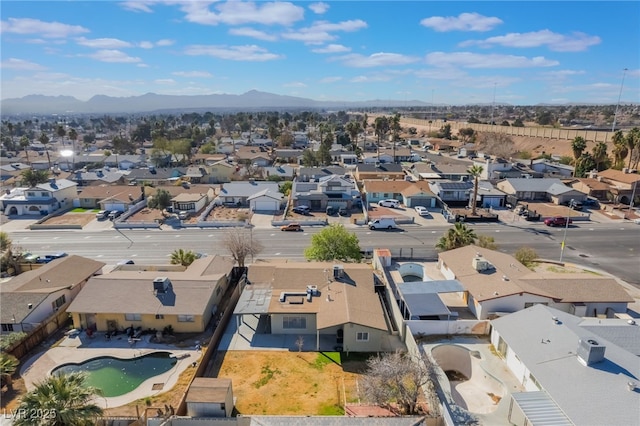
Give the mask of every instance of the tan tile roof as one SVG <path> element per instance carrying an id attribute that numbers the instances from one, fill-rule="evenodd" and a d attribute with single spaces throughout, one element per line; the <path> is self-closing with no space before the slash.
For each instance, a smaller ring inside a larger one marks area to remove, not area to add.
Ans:
<path id="1" fill-rule="evenodd" d="M 407 197 L 422 193 L 435 196 L 431 190 L 427 181 L 420 181 L 416 182 L 413 182 L 403 190 L 401 192 L 403 196 Z"/>
<path id="2" fill-rule="evenodd" d="M 363 187 L 366 193 L 379 193 L 383 192 L 390 193 L 399 193 L 408 187 L 411 183 L 407 181 L 401 180 L 364 180 Z"/>
<path id="3" fill-rule="evenodd" d="M 25 272 L 4 283 L 0 287 L 1 291 L 28 292 L 44 293 L 53 292 L 63 288 L 71 288 L 80 284 L 102 269 L 105 263 L 75 255 L 71 255 L 63 258 L 57 259 L 43 265 L 37 269 Z"/>
<path id="4" fill-rule="evenodd" d="M 520 263 L 511 255 L 471 245 L 439 254 L 439 258 L 454 272 L 456 279 L 460 281 L 476 300 L 481 301 L 494 299 L 523 292 L 551 298 L 563 302 L 632 302 L 633 300 L 624 289 L 615 280 L 603 277 L 599 278 L 588 276 L 584 274 L 556 274 L 533 272 Z M 495 270 L 487 272 L 477 272 L 472 265 L 472 260 L 476 253 L 480 255 L 494 266 Z"/>
<path id="5" fill-rule="evenodd" d="M 608 190 L 611 186 L 605 182 L 599 181 L 598 179 L 588 178 L 578 178 L 580 179 L 576 179 L 586 186 L 596 191 L 604 190 Z"/>
<path id="6" fill-rule="evenodd" d="M 387 328 L 379 298 L 374 290 L 373 271 L 368 264 L 340 264 L 344 267 L 345 279 L 333 280 L 333 263 L 318 262 L 308 263 L 264 263 L 250 265 L 248 277 L 253 284 L 270 284 L 273 290 L 269 308 L 269 313 L 315 313 L 318 330 L 348 323 L 352 323 L 383 330 Z M 279 301 L 281 292 L 305 292 L 307 285 L 316 285 L 321 293 L 309 303 L 305 298 L 302 304 L 283 303 Z"/>
<path id="7" fill-rule="evenodd" d="M 186 188 L 181 185 L 168 185 L 152 187 L 148 186 L 145 186 L 145 196 L 154 196 L 160 188 L 161 189 L 167 191 L 173 197 L 183 193 L 200 194 L 206 194 L 209 190 L 215 188 L 211 185 L 201 184 L 191 184 Z"/>
<path id="8" fill-rule="evenodd" d="M 623 171 L 612 169 L 608 169 L 597 173 L 599 176 L 614 181 L 631 184 L 632 183 L 640 181 L 640 174 L 636 173 L 624 173 Z"/>
<path id="9" fill-rule="evenodd" d="M 129 194 L 130 194 L 137 198 L 141 192 L 141 188 L 127 185 L 110 185 L 102 184 L 100 185 L 84 186 L 79 188 L 83 190 L 79 193 L 78 198 L 85 198 L 89 199 L 92 198 L 99 199 L 123 197 L 127 199 Z"/>

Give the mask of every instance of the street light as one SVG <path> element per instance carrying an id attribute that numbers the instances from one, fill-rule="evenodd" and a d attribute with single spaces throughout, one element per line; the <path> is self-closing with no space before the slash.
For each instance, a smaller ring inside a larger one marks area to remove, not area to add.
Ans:
<path id="1" fill-rule="evenodd" d="M 563 239 L 561 245 L 561 252 L 559 262 L 562 263 L 565 246 L 567 231 L 569 225 L 570 219 L 571 218 L 567 215 L 564 232 Z M 569 204 L 569 208 L 572 210 L 575 205 L 575 200 L 571 199 Z"/>
<path id="2" fill-rule="evenodd" d="M 494 83 L 493 97 L 491 113 L 491 118 L 490 125 L 494 125 L 494 115 L 495 103 L 496 91 L 496 87 L 497 83 Z"/>
<path id="3" fill-rule="evenodd" d="M 617 117 L 619 106 L 621 99 L 625 77 L 628 70 L 629 69 L 625 68 L 623 70 L 623 75 L 620 88 L 618 100 L 616 106 L 612 128 L 611 132 L 615 132 L 615 128 L 617 119 Z"/>

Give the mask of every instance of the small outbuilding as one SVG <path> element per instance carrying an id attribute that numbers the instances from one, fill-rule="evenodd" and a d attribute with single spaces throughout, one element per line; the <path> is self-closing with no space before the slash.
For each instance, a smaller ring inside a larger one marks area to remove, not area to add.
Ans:
<path id="1" fill-rule="evenodd" d="M 193 380 L 186 397 L 187 415 L 193 417 L 231 417 L 234 407 L 232 385 L 231 379 L 219 378 L 198 377 Z"/>

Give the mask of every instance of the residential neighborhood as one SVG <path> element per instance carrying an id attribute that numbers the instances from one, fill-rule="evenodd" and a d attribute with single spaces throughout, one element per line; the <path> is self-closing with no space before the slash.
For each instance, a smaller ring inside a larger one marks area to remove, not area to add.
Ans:
<path id="1" fill-rule="evenodd" d="M 257 117 L 232 127 L 221 116 L 201 125 L 207 135 L 184 151 L 169 149 L 149 133 L 143 143 L 105 154 L 118 135 L 106 133 L 70 161 L 56 150 L 67 145 L 68 122 L 50 128 L 51 144 L 33 141 L 0 166 L 3 257 L 0 290 L 3 355 L 11 369 L 3 367 L 3 408 L 16 410 L 44 379 L 81 371 L 89 389 L 99 389 L 103 396 L 91 400 L 102 421 L 120 425 L 244 424 L 317 424 L 505 424 L 638 424 L 640 401 L 639 357 L 640 285 L 637 281 L 640 179 L 636 169 L 608 162 L 579 174 L 574 162 L 558 157 L 500 156 L 488 145 L 472 143 L 465 130 L 455 138 L 442 137 L 447 121 L 420 135 L 409 132 L 408 125 L 381 134 L 380 123 L 394 118 L 346 112 L 342 119 L 325 114 L 326 123 L 275 133 Z M 395 388 L 376 373 L 377 364 L 402 365 L 403 386 L 410 384 L 412 397 L 373 390 Z M 90 371 L 109 371 L 111 363 L 123 363 L 116 380 L 104 381 Z M 369 125 L 350 136 L 342 127 L 363 120 Z"/>

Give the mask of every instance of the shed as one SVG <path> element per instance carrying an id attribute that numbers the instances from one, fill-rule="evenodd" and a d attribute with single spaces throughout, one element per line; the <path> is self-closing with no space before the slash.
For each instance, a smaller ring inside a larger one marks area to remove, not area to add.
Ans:
<path id="1" fill-rule="evenodd" d="M 233 399 L 232 383 L 231 379 L 221 378 L 196 377 L 189 388 L 185 401 L 187 406 L 187 415 L 193 417 L 231 417 L 234 406 Z"/>

